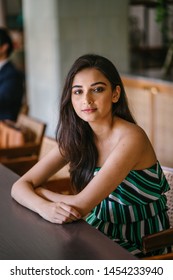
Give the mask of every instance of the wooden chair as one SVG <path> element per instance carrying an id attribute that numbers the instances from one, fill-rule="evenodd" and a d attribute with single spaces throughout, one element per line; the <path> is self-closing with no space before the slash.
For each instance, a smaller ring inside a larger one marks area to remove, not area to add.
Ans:
<path id="1" fill-rule="evenodd" d="M 64 167 L 52 176 L 44 186 L 46 188 L 54 192 L 56 192 L 66 194 L 73 194 L 72 189 L 70 181 L 69 166 L 67 165 Z M 41 159 L 52 149 L 57 145 L 57 143 L 55 139 L 50 137 L 44 136 L 43 139 L 40 154 L 39 159 Z"/>
<path id="2" fill-rule="evenodd" d="M 20 114 L 15 124 L 7 123 L 7 129 L 4 134 L 5 134 L 6 148 L 3 143 L 0 148 L 0 162 L 12 170 L 19 175 L 22 175 L 30 169 L 38 160 L 42 142 L 46 127 L 45 123 L 28 116 L 24 114 Z M 24 136 L 22 139 L 22 131 L 27 131 L 31 137 L 25 141 Z M 19 139 L 21 140 L 16 144 L 16 140 L 17 134 Z M 1 138 L 2 140 L 4 130 L 2 128 L 1 133 Z M 18 133 L 21 136 L 19 137 Z M 10 139 L 10 144 L 9 142 Z"/>
<path id="3" fill-rule="evenodd" d="M 145 254 L 156 250 L 161 249 L 168 247 L 170 247 L 170 252 L 165 254 L 148 257 L 147 257 L 143 259 L 168 260 L 172 260 L 173 258 L 173 170 L 172 168 L 162 167 L 165 174 L 167 180 L 170 186 L 170 190 L 166 193 L 167 199 L 167 203 L 169 208 L 168 213 L 169 218 L 170 222 L 170 229 L 164 230 L 154 234 L 148 235 L 143 237 L 143 251 Z"/>
<path id="4" fill-rule="evenodd" d="M 167 203 L 169 208 L 168 213 L 169 218 L 170 222 L 170 225 L 173 229 L 173 168 L 163 167 L 162 167 L 167 180 L 170 186 L 170 191 L 166 193 L 167 199 Z"/>

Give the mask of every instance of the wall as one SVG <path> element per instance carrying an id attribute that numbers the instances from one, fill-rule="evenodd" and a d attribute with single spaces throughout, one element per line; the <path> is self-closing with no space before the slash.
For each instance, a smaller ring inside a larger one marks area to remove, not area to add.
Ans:
<path id="1" fill-rule="evenodd" d="M 97 53 L 108 57 L 114 62 L 120 71 L 128 71 L 128 1 L 102 0 L 60 0 L 59 3 L 60 48 L 61 54 L 61 64 L 62 76 L 64 77 L 73 61 L 79 56 L 86 53 Z"/>
<path id="2" fill-rule="evenodd" d="M 59 59 L 59 42 L 58 13 L 58 4 L 56 0 L 29 0 L 31 1 L 24 0 L 23 3 L 24 25 L 25 34 L 26 66 L 26 83 L 29 106 L 29 112 L 31 116 L 38 118 L 46 122 L 48 125 L 46 132 L 49 135 L 54 135 L 55 128 L 57 121 L 57 116 L 58 96 L 60 80 Z"/>
<path id="3" fill-rule="evenodd" d="M 48 125 L 47 134 L 53 137 L 58 116 L 57 111 L 58 101 L 61 93 L 61 89 L 66 73 L 73 62 L 79 55 L 90 52 L 95 52 L 106 56 L 112 60 L 120 71 L 128 71 L 128 1 L 115 0 L 29 0 L 23 0 L 23 9 L 25 34 L 26 56 L 27 90 L 30 110 L 30 114 L 47 122 Z"/>

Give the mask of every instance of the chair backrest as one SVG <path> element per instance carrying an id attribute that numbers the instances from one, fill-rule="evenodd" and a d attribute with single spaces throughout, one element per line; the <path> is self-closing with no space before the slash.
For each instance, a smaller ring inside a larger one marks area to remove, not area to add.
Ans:
<path id="1" fill-rule="evenodd" d="M 5 148 L 15 147 L 19 147 L 26 144 L 27 143 L 31 143 L 35 142 L 36 136 L 35 132 L 32 129 L 24 127 L 17 123 L 7 120 L 3 121 L 0 121 L 0 149 Z"/>
<path id="2" fill-rule="evenodd" d="M 162 260 L 172 260 L 173 258 L 173 168 L 169 168 L 164 166 L 162 166 L 163 171 L 170 187 L 169 191 L 165 193 L 167 197 L 168 213 L 169 218 L 170 222 L 170 228 L 153 234 L 148 235 L 143 237 L 143 252 L 146 253 L 165 248 L 169 248 L 169 252 L 167 253 L 160 254 L 155 256 L 146 257 L 143 259 Z"/>
<path id="3" fill-rule="evenodd" d="M 170 187 L 170 189 L 167 193 L 166 191 L 167 200 L 167 204 L 169 209 L 168 210 L 168 214 L 170 222 L 170 226 L 173 227 L 173 168 L 169 168 L 164 166 L 162 166 L 163 171 Z"/>
<path id="4" fill-rule="evenodd" d="M 19 114 L 17 121 L 18 124 L 26 128 L 30 129 L 34 132 L 36 137 L 35 138 L 35 142 L 37 143 L 41 143 L 42 141 L 43 136 L 45 132 L 46 126 L 46 124 L 45 123 L 41 121 L 31 117 L 24 114 Z"/>
<path id="5" fill-rule="evenodd" d="M 32 154 L 39 155 L 42 142 L 44 133 L 45 133 L 46 125 L 45 123 L 23 114 L 20 114 L 16 123 L 13 123 L 7 122 L 7 128 L 2 131 L 1 129 L 1 137 L 3 133 L 4 135 L 5 133 L 4 141 L 3 139 L 3 144 L 0 148 L 0 159 L 3 157 L 11 157 L 9 158 L 19 157 L 27 155 L 27 156 Z M 21 135 L 25 137 L 22 138 Z M 23 138 L 27 138 L 28 139 L 23 139 Z M 6 145 L 5 141 L 7 141 Z M 25 134 L 26 131 L 26 136 Z M 17 143 L 15 142 L 18 141 Z"/>
<path id="6" fill-rule="evenodd" d="M 32 141 L 22 141 L 18 138 L 21 142 L 16 145 L 13 145 L 15 141 L 14 141 L 12 137 L 12 144 L 6 146 L 8 147 L 3 147 L 3 145 L 0 149 L 0 162 L 15 172 L 20 175 L 22 175 L 26 172 L 38 161 L 42 142 L 44 133 L 46 128 L 46 124 L 43 122 L 35 119 L 23 114 L 20 114 L 17 121 L 14 125 L 15 126 L 20 128 L 20 132 L 23 127 L 27 132 L 30 131 L 34 134 L 34 137 Z M 6 139 L 7 139 L 9 143 L 9 131 L 8 131 Z M 14 138 L 16 134 L 14 132 L 13 136 Z M 15 132 L 15 127 L 13 129 Z"/>

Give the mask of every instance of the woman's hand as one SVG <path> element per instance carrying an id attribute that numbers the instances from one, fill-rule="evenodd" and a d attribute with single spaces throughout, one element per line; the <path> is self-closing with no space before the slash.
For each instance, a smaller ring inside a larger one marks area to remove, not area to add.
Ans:
<path id="1" fill-rule="evenodd" d="M 77 220 L 81 218 L 81 216 L 79 212 L 77 210 L 70 206 L 62 202 L 55 202 L 45 201 L 45 203 L 43 203 L 38 211 L 38 214 L 44 218 L 44 219 L 53 223 L 61 224 L 66 223 L 70 223 Z"/>

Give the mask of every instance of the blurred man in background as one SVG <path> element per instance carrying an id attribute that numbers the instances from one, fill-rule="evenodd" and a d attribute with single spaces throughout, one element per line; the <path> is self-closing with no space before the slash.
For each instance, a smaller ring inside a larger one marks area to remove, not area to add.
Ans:
<path id="1" fill-rule="evenodd" d="M 0 120 L 8 119 L 9 120 L 16 121 L 18 115 L 21 109 L 24 95 L 24 74 L 18 69 L 16 67 L 10 60 L 10 56 L 12 55 L 13 51 L 13 43 L 11 38 L 6 28 L 0 28 Z"/>

